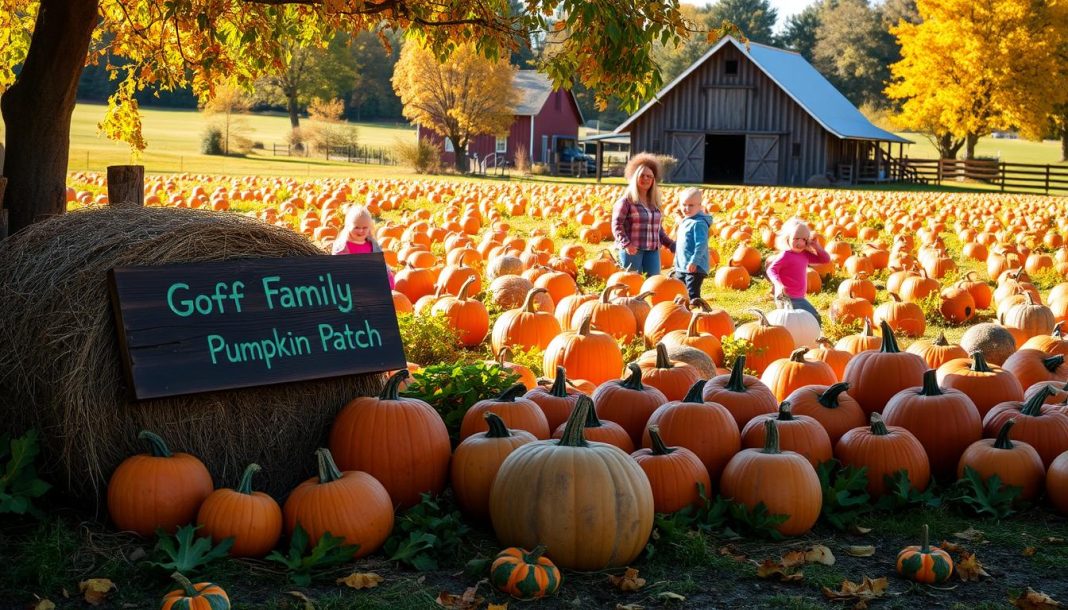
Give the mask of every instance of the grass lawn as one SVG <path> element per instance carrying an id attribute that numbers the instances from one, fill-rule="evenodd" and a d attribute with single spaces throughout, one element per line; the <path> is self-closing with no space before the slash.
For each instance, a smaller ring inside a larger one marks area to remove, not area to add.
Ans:
<path id="1" fill-rule="evenodd" d="M 980 139 L 976 147 L 976 156 L 981 157 L 996 157 L 1007 163 L 1049 164 L 1062 164 L 1060 142 L 1055 140 L 1048 140 L 1037 142 L 1020 139 L 998 139 L 988 136 Z M 934 159 L 938 158 L 937 149 L 926 136 L 918 133 L 902 132 L 897 134 L 915 143 L 905 147 L 905 154 L 911 158 Z"/>

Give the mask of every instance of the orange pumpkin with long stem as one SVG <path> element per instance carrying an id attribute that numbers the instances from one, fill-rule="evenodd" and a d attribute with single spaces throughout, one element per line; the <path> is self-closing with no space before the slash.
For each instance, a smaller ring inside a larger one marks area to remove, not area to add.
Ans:
<path id="1" fill-rule="evenodd" d="M 591 396 L 599 417 L 616 422 L 628 432 L 635 446 L 639 445 L 643 431 L 650 416 L 662 405 L 668 402 L 667 396 L 657 388 L 643 384 L 641 368 L 635 363 L 628 364 L 629 374 L 626 379 L 606 381 L 597 387 Z"/>
<path id="2" fill-rule="evenodd" d="M 489 514 L 489 497 L 493 481 L 503 461 L 518 447 L 538 440 L 526 430 L 509 430 L 501 418 L 490 410 L 483 414 L 487 424 L 487 431 L 474 434 L 459 444 L 453 456 L 450 467 L 452 488 L 458 505 L 465 515 L 474 518 L 487 518 Z"/>
<path id="3" fill-rule="evenodd" d="M 534 288 L 529 291 L 523 304 L 519 309 L 505 311 L 494 323 L 491 339 L 491 346 L 496 354 L 504 347 L 520 348 L 526 350 L 533 348 L 545 349 L 548 345 L 561 331 L 560 325 L 553 315 L 544 311 L 537 311 L 534 307 L 535 296 L 547 292 L 545 288 Z"/>
<path id="4" fill-rule="evenodd" d="M 692 365 L 679 361 L 673 361 L 669 358 L 666 346 L 662 342 L 656 344 L 656 355 L 655 360 L 639 360 L 638 364 L 642 369 L 642 383 L 660 389 L 668 400 L 681 400 L 698 379 L 698 373 Z"/>
<path id="5" fill-rule="evenodd" d="M 703 489 L 707 498 L 711 492 L 711 482 L 708 472 L 701 460 L 689 449 L 679 446 L 668 447 L 661 437 L 657 425 L 649 425 L 647 432 L 652 447 L 633 452 L 632 456 L 648 477 L 653 491 L 655 511 L 659 513 L 673 513 L 688 506 L 696 506 L 702 501 L 698 491 L 698 485 Z"/>
<path id="6" fill-rule="evenodd" d="M 832 458 L 832 445 L 828 433 L 818 421 L 806 415 L 793 415 L 791 403 L 783 400 L 779 405 L 777 414 L 757 417 L 751 420 L 741 432 L 742 448 L 758 448 L 764 445 L 766 429 L 763 422 L 768 419 L 774 419 L 778 430 L 780 447 L 784 450 L 793 451 L 805 457 L 815 467 Z"/>
<path id="7" fill-rule="evenodd" d="M 847 366 L 842 380 L 850 383 L 850 392 L 867 414 L 883 408 L 889 399 L 900 390 L 920 385 L 927 367 L 923 359 L 916 355 L 900 351 L 891 327 L 885 321 L 881 324 L 882 340 L 880 350 L 859 352 L 851 359 Z"/>
<path id="8" fill-rule="evenodd" d="M 744 373 L 747 357 L 743 355 L 737 358 L 729 374 L 716 376 L 708 381 L 703 391 L 702 398 L 703 402 L 721 404 L 734 418 L 739 431 L 753 418 L 765 414 L 777 412 L 777 404 L 774 394 L 759 378 Z"/>
<path id="9" fill-rule="evenodd" d="M 636 336 L 638 329 L 635 317 L 630 308 L 624 305 L 611 302 L 609 297 L 612 292 L 620 290 L 627 290 L 624 284 L 608 285 L 601 293 L 600 298 L 582 303 L 575 312 L 572 318 L 572 330 L 576 330 L 574 325 L 576 321 L 580 322 L 587 316 L 591 317 L 593 327 L 612 336 L 617 340 L 624 343 L 629 342 Z"/>
<path id="10" fill-rule="evenodd" d="M 545 415 L 549 428 L 553 430 L 561 424 L 565 422 L 576 404 L 580 390 L 569 389 L 565 368 L 557 367 L 553 383 L 548 387 L 539 385 L 527 392 L 523 397 L 536 403 L 541 409 Z"/>
<path id="11" fill-rule="evenodd" d="M 258 464 L 250 464 L 245 470 L 238 486 L 234 489 L 217 489 L 205 499 L 198 512 L 196 522 L 201 528 L 200 533 L 209 536 L 216 543 L 232 537 L 234 541 L 229 553 L 232 557 L 263 557 L 276 546 L 282 532 L 282 511 L 277 502 L 265 492 L 252 492 L 251 483 L 253 475 L 262 469 Z"/>
<path id="12" fill-rule="evenodd" d="M 619 377 L 623 368 L 622 353 L 618 343 L 608 334 L 591 329 L 591 318 L 588 317 L 582 321 L 577 331 L 565 331 L 555 337 L 545 349 L 543 360 L 543 370 L 554 370 L 558 366 L 563 366 L 572 377 L 588 380 L 596 384 Z"/>
<path id="13" fill-rule="evenodd" d="M 781 358 L 787 358 L 795 348 L 793 336 L 785 327 L 770 324 L 763 311 L 754 308 L 749 310 L 759 317 L 756 321 L 745 323 L 738 327 L 734 334 L 735 338 L 748 340 L 752 344 L 754 349 L 747 357 L 748 365 L 760 376 L 772 362 Z"/>
<path id="14" fill-rule="evenodd" d="M 1003 485 L 1021 488 L 1020 498 L 1024 500 L 1034 500 L 1043 489 L 1046 473 L 1046 468 L 1039 454 L 1030 444 L 1018 440 L 1014 442 L 1010 439 L 1010 432 L 1017 420 L 1010 417 L 1001 427 L 996 438 L 980 439 L 969 446 L 962 454 L 956 472 L 958 478 L 964 478 L 965 468 L 972 468 L 985 480 L 994 475 L 998 476 Z"/>
<path id="15" fill-rule="evenodd" d="M 648 426 L 656 425 L 666 443 L 683 447 L 693 452 L 703 464 L 713 485 L 717 483 L 724 467 L 741 448 L 741 437 L 733 416 L 723 405 L 703 401 L 702 397 L 706 383 L 703 379 L 695 383 L 683 400 L 669 402 L 658 407 L 648 418 Z M 652 440 L 647 427 L 641 439 L 642 447 L 652 447 Z"/>
<path id="16" fill-rule="evenodd" d="M 992 408 L 983 419 L 984 436 L 991 437 L 997 435 L 1002 425 L 1010 419 L 1016 419 L 1014 435 L 1018 440 L 1031 444 L 1042 458 L 1044 464 L 1047 468 L 1056 457 L 1068 449 L 1068 416 L 1055 406 L 1043 403 L 1051 390 L 1047 388 L 1035 393 L 1027 402 L 1013 401 L 1004 402 Z"/>

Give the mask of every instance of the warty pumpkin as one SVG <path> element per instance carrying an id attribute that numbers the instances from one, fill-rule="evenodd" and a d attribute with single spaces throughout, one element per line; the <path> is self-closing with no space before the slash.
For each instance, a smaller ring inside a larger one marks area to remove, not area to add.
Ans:
<path id="1" fill-rule="evenodd" d="M 523 548 L 513 547 L 502 550 L 496 557 L 490 568 L 490 581 L 498 590 L 520 600 L 528 600 L 539 599 L 555 593 L 563 580 L 557 566 L 544 555 L 546 548 L 543 544 L 528 552 Z"/>
<path id="2" fill-rule="evenodd" d="M 227 593 L 219 586 L 213 583 L 205 582 L 194 584 L 179 572 L 175 572 L 170 576 L 180 585 L 180 589 L 172 590 L 164 596 L 161 606 L 161 610 L 227 610 L 232 606 Z"/>
<path id="3" fill-rule="evenodd" d="M 982 437 L 982 420 L 974 403 L 966 394 L 955 389 L 939 387 L 935 370 L 929 369 L 924 375 L 922 386 L 905 389 L 893 396 L 883 410 L 882 417 L 887 425 L 902 427 L 912 433 L 922 444 L 928 457 L 931 470 L 934 475 L 944 481 L 952 480 L 962 453 L 973 443 Z"/>
<path id="4" fill-rule="evenodd" d="M 803 456 L 815 467 L 832 458 L 832 446 L 828 433 L 818 421 L 806 415 L 793 415 L 791 403 L 782 400 L 775 415 L 758 416 L 749 421 L 741 432 L 742 448 L 758 448 L 764 445 L 766 429 L 764 425 L 766 419 L 775 419 L 781 449 L 795 452 Z"/>
<path id="5" fill-rule="evenodd" d="M 481 400 L 469 407 L 461 423 L 459 437 L 461 441 L 476 433 L 489 430 L 483 413 L 491 411 L 497 414 L 509 429 L 526 430 L 540 440 L 548 439 L 550 434 L 547 418 L 537 403 L 523 397 L 526 392 L 524 384 L 515 384 L 494 398 Z"/>
<path id="6" fill-rule="evenodd" d="M 838 382 L 830 385 L 806 385 L 791 392 L 785 399 L 791 406 L 791 411 L 794 416 L 808 416 L 817 421 L 825 430 L 833 447 L 844 433 L 855 427 L 864 426 L 865 416 L 860 404 L 847 393 L 850 384 L 843 382 Z"/>
<path id="7" fill-rule="evenodd" d="M 969 354 L 976 351 L 982 351 L 985 361 L 991 364 L 1000 366 L 1017 349 L 1018 345 L 1013 335 L 1004 327 L 999 324 L 989 323 L 981 323 L 969 327 L 961 338 L 959 345 Z"/>
<path id="8" fill-rule="evenodd" d="M 213 491 L 212 478 L 204 464 L 196 457 L 186 453 L 172 453 L 162 438 L 144 429 L 137 436 L 149 444 L 150 452 L 126 458 L 116 469 L 109 480 L 107 496 L 108 513 L 119 531 L 132 531 L 142 536 L 153 536 L 157 528 L 173 534 L 180 526 L 193 522 L 201 504 Z"/>
<path id="9" fill-rule="evenodd" d="M 555 337 L 545 349 L 543 360 L 543 370 L 554 370 L 558 366 L 563 366 L 572 377 L 585 379 L 597 384 L 619 377 L 623 368 L 622 353 L 618 344 L 609 334 L 591 330 L 591 318 L 585 318 L 577 331 L 565 331 Z"/>
<path id="10" fill-rule="evenodd" d="M 741 355 L 736 360 L 729 374 L 716 376 L 708 381 L 703 391 L 702 398 L 703 402 L 720 404 L 733 416 L 739 431 L 753 418 L 765 414 L 777 412 L 777 402 L 771 389 L 758 378 L 744 373 L 748 357 Z"/>
<path id="11" fill-rule="evenodd" d="M 720 404 L 702 401 L 702 396 L 707 382 L 699 380 L 682 400 L 669 402 L 658 407 L 648 418 L 648 426 L 656 426 L 666 443 L 683 447 L 694 453 L 704 466 L 712 484 L 717 485 L 724 467 L 741 448 L 741 437 L 736 423 L 730 412 Z M 648 427 L 643 431 L 641 446 L 647 448 L 652 447 L 652 439 Z M 708 494 L 712 495 L 712 487 L 708 487 Z"/>
<path id="12" fill-rule="evenodd" d="M 930 465 L 923 445 L 906 429 L 896 426 L 886 426 L 878 412 L 873 412 L 870 419 L 871 426 L 854 428 L 841 437 L 834 450 L 834 455 L 843 465 L 867 468 L 868 480 L 867 490 L 872 497 L 879 498 L 888 490 L 885 478 L 891 477 L 901 470 L 907 471 L 911 487 L 919 491 L 926 490 L 930 480 Z"/>
<path id="13" fill-rule="evenodd" d="M 893 332 L 885 320 L 881 325 L 882 339 L 880 351 L 864 351 L 857 354 L 848 363 L 842 380 L 850 383 L 850 392 L 867 414 L 883 408 L 892 396 L 903 389 L 920 385 L 927 367 L 923 359 L 916 355 L 900 351 Z"/>
<path id="14" fill-rule="evenodd" d="M 626 367 L 630 374 L 624 379 L 606 381 L 599 385 L 591 396 L 599 417 L 615 422 L 626 430 L 635 446 L 639 446 L 649 417 L 661 406 L 669 402 L 663 392 L 652 386 L 645 385 L 642 381 L 642 369 L 635 363 L 631 363 Z"/>
<path id="15" fill-rule="evenodd" d="M 1001 427 L 995 439 L 980 439 L 969 446 L 963 453 L 959 461 L 956 473 L 958 478 L 963 478 L 966 466 L 972 468 L 985 480 L 994 475 L 998 476 L 1003 485 L 1021 487 L 1020 498 L 1024 500 L 1034 500 L 1042 490 L 1046 474 L 1046 467 L 1036 450 L 1026 442 L 1010 440 L 1010 432 L 1017 420 L 1010 417 Z"/>
<path id="16" fill-rule="evenodd" d="M 762 449 L 743 449 L 730 460 L 723 473 L 720 494 L 743 504 L 751 511 L 762 502 L 770 514 L 789 515 L 788 519 L 774 528 L 783 536 L 794 536 L 804 534 L 816 523 L 822 508 L 822 491 L 816 471 L 808 460 L 796 452 L 780 450 L 777 423 L 772 417 L 764 421 L 765 433 L 765 443 Z"/>
<path id="17" fill-rule="evenodd" d="M 490 410 L 483 414 L 489 430 L 471 435 L 458 445 L 453 456 L 450 467 L 452 489 L 458 505 L 465 515 L 474 519 L 486 519 L 489 515 L 489 498 L 492 485 L 500 466 L 510 453 L 522 445 L 538 440 L 532 434 L 524 430 L 509 430 L 501 418 Z"/>
<path id="18" fill-rule="evenodd" d="M 658 426 L 650 425 L 647 430 L 651 447 L 634 451 L 632 456 L 648 477 L 654 497 L 654 508 L 657 513 L 673 513 L 688 506 L 696 506 L 702 501 L 697 489 L 700 485 L 707 498 L 712 492 L 712 484 L 707 469 L 698 456 L 683 446 L 668 446 L 661 437 Z"/>
<path id="19" fill-rule="evenodd" d="M 282 532 L 282 511 L 277 502 L 269 495 L 263 492 L 253 492 L 251 485 L 253 475 L 262 469 L 258 464 L 250 464 L 245 470 L 236 489 L 217 489 L 208 496 L 200 506 L 196 521 L 201 528 L 199 533 L 210 537 L 216 544 L 227 538 L 233 538 L 233 544 L 229 552 L 231 557 L 263 557 L 276 546 Z"/>
<path id="20" fill-rule="evenodd" d="M 928 524 L 923 524 L 923 544 L 918 546 L 909 546 L 898 553 L 896 564 L 898 573 L 905 578 L 921 583 L 935 584 L 947 581 L 953 573 L 953 562 L 949 554 L 944 549 L 929 545 L 929 533 Z"/>
<path id="21" fill-rule="evenodd" d="M 385 487 L 375 478 L 366 472 L 356 471 L 341 472 L 336 466 L 328 449 L 321 448 L 316 451 L 318 463 L 318 475 L 303 482 L 291 492 L 283 508 L 286 529 L 291 535 L 299 523 L 308 536 L 309 543 L 313 548 L 325 532 L 344 539 L 346 545 L 359 545 L 353 558 L 362 557 L 374 552 L 383 544 L 392 530 L 394 521 L 393 502 Z"/>
<path id="22" fill-rule="evenodd" d="M 612 445 L 585 441 L 582 425 L 594 403 L 583 395 L 570 418 L 562 439 L 530 443 L 515 450 L 503 463 L 492 487 L 490 505 L 492 523 L 498 539 L 503 544 L 530 549 L 541 544 L 552 550 L 554 562 L 563 568 L 588 571 L 628 565 L 644 551 L 653 527 L 654 505 L 652 490 L 646 475 L 631 457 Z"/>

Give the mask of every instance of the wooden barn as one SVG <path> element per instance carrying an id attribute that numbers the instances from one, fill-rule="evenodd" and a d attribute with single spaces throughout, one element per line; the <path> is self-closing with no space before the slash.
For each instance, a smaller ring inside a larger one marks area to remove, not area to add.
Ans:
<path id="1" fill-rule="evenodd" d="M 502 165 L 502 160 L 513 165 L 517 149 L 525 149 L 530 162 L 539 162 L 554 166 L 559 155 L 565 148 L 578 146 L 578 128 L 584 121 L 576 99 L 570 91 L 554 90 L 548 77 L 534 70 L 518 70 L 513 83 L 520 93 L 520 100 L 511 126 L 506 134 L 477 136 L 468 144 L 468 154 L 477 156 L 478 160 L 492 167 Z M 426 138 L 443 149 L 442 160 L 445 165 L 453 165 L 455 158 L 452 143 L 445 137 L 417 125 L 417 137 Z"/>
<path id="2" fill-rule="evenodd" d="M 632 152 L 646 151 L 670 155 L 679 160 L 670 179 L 677 182 L 779 185 L 804 184 L 814 177 L 850 182 L 888 180 L 909 141 L 873 125 L 799 53 L 754 43 L 743 44 L 732 37 L 725 37 L 616 129 L 616 133 L 629 133 Z"/>

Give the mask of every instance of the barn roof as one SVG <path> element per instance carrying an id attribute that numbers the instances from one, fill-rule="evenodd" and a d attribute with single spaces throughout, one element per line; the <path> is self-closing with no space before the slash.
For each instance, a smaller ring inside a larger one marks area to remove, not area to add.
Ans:
<path id="1" fill-rule="evenodd" d="M 725 45 L 732 44 L 747 57 L 815 120 L 828 131 L 839 138 L 911 143 L 912 142 L 875 126 L 819 72 L 798 53 L 757 43 L 750 42 L 748 49 L 730 35 L 722 39 L 685 71 L 658 92 L 655 97 L 618 127 L 615 132 L 622 132 Z"/>
<path id="2" fill-rule="evenodd" d="M 546 75 L 535 70 L 520 70 L 515 73 L 514 84 L 520 93 L 520 101 L 515 111 L 515 115 L 524 116 L 535 116 L 540 113 L 553 89 L 551 81 Z M 580 108 L 572 93 L 571 95 L 579 115 L 580 124 L 586 124 Z"/>

